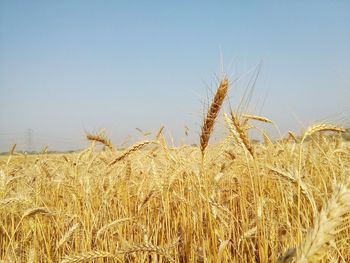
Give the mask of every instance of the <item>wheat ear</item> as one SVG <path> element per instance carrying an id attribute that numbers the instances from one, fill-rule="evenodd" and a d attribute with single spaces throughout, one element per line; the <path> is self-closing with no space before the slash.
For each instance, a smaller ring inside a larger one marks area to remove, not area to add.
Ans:
<path id="1" fill-rule="evenodd" d="M 45 207 L 36 207 L 38 208 L 33 208 L 26 210 L 22 216 L 22 220 L 26 217 L 34 216 L 34 215 L 38 214 L 51 215 L 52 213 Z"/>
<path id="2" fill-rule="evenodd" d="M 9 153 L 10 155 L 14 155 L 14 153 L 17 145 L 15 142 L 15 145 L 14 143 L 10 149 Z"/>
<path id="3" fill-rule="evenodd" d="M 17 205 L 21 205 L 27 203 L 31 202 L 30 201 L 28 198 L 24 197 L 9 197 L 11 198 L 7 198 L 0 201 L 0 211 L 3 207 L 12 206 L 10 207 L 15 207 Z"/>
<path id="4" fill-rule="evenodd" d="M 141 142 L 136 144 L 132 146 L 119 156 L 109 163 L 109 167 L 110 166 L 114 164 L 119 161 L 123 160 L 125 158 L 129 155 L 145 146 L 146 145 L 153 143 L 154 142 L 148 141 L 143 141 Z"/>
<path id="5" fill-rule="evenodd" d="M 34 263 L 35 257 L 35 251 L 34 247 L 31 247 L 28 252 L 27 255 L 27 263 Z"/>
<path id="6" fill-rule="evenodd" d="M 80 224 L 81 223 L 77 223 L 75 224 L 71 227 L 68 230 L 62 237 L 59 241 L 56 247 L 56 251 L 58 251 L 59 248 L 69 240 L 75 231 L 79 228 Z"/>
<path id="7" fill-rule="evenodd" d="M 297 137 L 295 133 L 291 131 L 289 131 L 288 134 L 289 135 L 288 139 L 291 138 L 295 141 L 293 142 L 298 142 L 298 141 Z"/>
<path id="8" fill-rule="evenodd" d="M 94 134 L 96 135 L 91 134 L 87 134 L 86 136 L 87 140 L 91 141 L 95 141 L 100 143 L 104 145 L 109 148 L 109 149 L 113 151 L 114 149 L 112 142 L 103 135 L 101 134 Z"/>
<path id="9" fill-rule="evenodd" d="M 228 80 L 229 79 L 225 78 L 220 83 L 213 100 L 209 108 L 201 129 L 200 142 L 200 149 L 203 156 L 205 151 L 205 150 L 208 144 L 209 139 L 214 127 L 215 120 L 219 112 L 227 93 L 228 87 Z"/>
<path id="10" fill-rule="evenodd" d="M 328 250 L 330 242 L 334 239 L 336 234 L 341 231 L 341 227 L 346 221 L 346 216 L 350 211 L 350 176 L 344 182 L 333 186 L 334 191 L 331 197 L 323 207 L 317 218 L 314 219 L 314 226 L 307 234 L 305 238 L 300 245 L 298 249 L 289 248 L 284 255 L 283 254 L 277 262 L 282 263 L 291 262 L 296 256 L 296 262 L 300 263 L 315 262 L 322 260 Z"/>
<path id="11" fill-rule="evenodd" d="M 130 253 L 143 252 L 156 253 L 158 254 L 167 256 L 168 255 L 167 251 L 163 248 L 152 244 L 138 244 L 140 245 L 135 245 L 125 249 L 119 251 L 118 253 L 126 253 L 126 254 Z"/>
<path id="12" fill-rule="evenodd" d="M 247 114 L 243 114 L 242 117 L 245 119 L 250 120 L 254 120 L 267 123 L 273 123 L 272 120 L 269 119 L 265 117 L 256 115 Z"/>
<path id="13" fill-rule="evenodd" d="M 164 129 L 164 125 L 162 125 L 159 129 L 156 134 L 156 140 L 158 141 L 160 136 L 162 133 Z"/>
<path id="14" fill-rule="evenodd" d="M 247 150 L 253 158 L 254 156 L 253 148 L 246 134 L 244 129 L 240 124 L 237 117 L 231 112 L 231 118 L 229 118 L 225 113 L 225 120 L 232 134 L 237 141 L 242 147 L 242 148 Z"/>
<path id="15" fill-rule="evenodd" d="M 331 197 L 321 211 L 319 215 L 318 219 L 314 220 L 315 224 L 312 230 L 307 235 L 300 247 L 297 253 L 297 262 L 303 263 L 310 262 L 315 262 L 321 259 L 326 253 L 329 246 L 329 242 L 333 240 L 335 236 L 344 222 L 344 216 L 350 212 L 350 176 L 342 183 L 334 186 L 334 191 Z"/>
<path id="16" fill-rule="evenodd" d="M 311 126 L 305 131 L 303 136 L 302 138 L 302 142 L 309 136 L 317 132 L 329 131 L 338 132 L 345 132 L 345 129 L 331 124 L 327 124 L 323 123 L 321 124 L 316 124 Z"/>
<path id="17" fill-rule="evenodd" d="M 108 224 L 103 226 L 102 228 L 97 231 L 96 238 L 97 239 L 109 228 L 118 224 L 132 220 L 132 218 L 121 218 L 123 219 L 118 219 L 113 221 Z"/>
<path id="18" fill-rule="evenodd" d="M 173 262 L 172 258 L 168 251 L 170 249 L 174 247 L 179 243 L 179 239 L 169 245 L 165 248 L 151 244 L 140 244 L 129 247 L 128 248 L 117 251 L 118 255 L 120 253 L 127 254 L 140 252 L 155 253 L 163 256 L 169 261 Z"/>
<path id="19" fill-rule="evenodd" d="M 268 166 L 267 167 L 268 169 L 273 172 L 281 176 L 281 178 L 282 178 L 298 187 L 299 184 L 300 186 L 301 192 L 309 201 L 312 207 L 314 217 L 317 213 L 317 210 L 314 198 L 313 197 L 310 193 L 306 184 L 300 179 L 296 178 L 288 172 L 285 172 L 275 168 Z"/>
<path id="20" fill-rule="evenodd" d="M 86 252 L 79 255 L 71 256 L 67 256 L 59 263 L 77 263 L 81 262 L 90 261 L 97 259 L 106 258 L 110 258 L 117 259 L 115 254 L 103 251 L 88 251 L 90 252 Z M 121 262 L 120 260 L 117 261 Z"/>
<path id="21" fill-rule="evenodd" d="M 294 262 L 293 260 L 296 256 L 296 262 L 300 263 L 317 262 L 321 261 L 327 252 L 331 241 L 335 238 L 335 236 L 342 228 L 343 223 L 346 223 L 346 216 L 350 211 L 350 177 L 347 177 L 344 182 L 333 186 L 334 191 L 331 197 L 323 207 L 317 218 L 314 221 L 314 227 L 310 229 L 306 236 L 300 245 L 298 249 L 290 248 L 279 258 L 278 263 Z"/>

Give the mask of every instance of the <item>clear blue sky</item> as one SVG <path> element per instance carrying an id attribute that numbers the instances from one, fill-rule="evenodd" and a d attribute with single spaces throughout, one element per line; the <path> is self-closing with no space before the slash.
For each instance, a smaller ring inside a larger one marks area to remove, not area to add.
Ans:
<path id="1" fill-rule="evenodd" d="M 107 134 L 118 146 L 130 134 L 131 143 L 141 138 L 135 127 L 148 131 L 156 131 L 162 123 L 178 143 L 184 136 L 184 124 L 190 128 L 190 136 L 184 142 L 196 142 L 202 118 L 203 104 L 211 90 L 215 90 L 216 76 L 221 74 L 221 50 L 223 55 L 225 70 L 232 79 L 242 77 L 229 91 L 233 104 L 251 77 L 249 73 L 262 60 L 262 66 L 249 112 L 262 114 L 274 120 L 283 131 L 290 129 L 298 131 L 312 122 L 328 116 L 344 122 L 343 116 L 335 113 L 343 112 L 349 116 L 350 86 L 350 1 L 132 1 L 25 1 L 1 0 L 0 5 L 0 151 L 6 151 L 14 141 L 22 148 L 27 147 L 30 136 L 32 149 L 39 149 L 46 143 L 52 149 L 80 148 L 84 143 L 84 131 L 92 132 L 106 127 Z M 27 134 L 30 127 L 32 134 Z"/>

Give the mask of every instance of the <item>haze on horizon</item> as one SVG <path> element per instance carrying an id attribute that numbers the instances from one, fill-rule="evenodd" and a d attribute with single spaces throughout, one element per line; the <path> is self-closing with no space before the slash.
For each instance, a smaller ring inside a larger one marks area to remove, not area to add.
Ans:
<path id="1" fill-rule="evenodd" d="M 216 86 L 218 76 L 222 76 L 222 66 L 233 84 L 229 93 L 233 107 L 258 69 L 259 75 L 248 111 L 254 114 L 261 114 L 275 121 L 282 133 L 291 130 L 298 131 L 318 120 L 334 121 L 342 125 L 349 125 L 350 102 L 350 1 L 249 1 L 178 1 L 174 2 L 158 1 L 140 1 L 136 2 L 120 1 L 0 1 L 0 152 L 7 151 L 13 143 L 17 143 L 19 148 L 37 150 L 48 144 L 50 150 L 78 149 L 85 146 L 84 132 L 96 132 L 105 127 L 107 136 L 119 147 L 128 137 L 127 142 L 132 143 L 142 138 L 136 128 L 154 132 L 163 124 L 176 143 L 197 143 L 205 104 Z M 184 126 L 189 128 L 190 135 L 185 137 Z"/>

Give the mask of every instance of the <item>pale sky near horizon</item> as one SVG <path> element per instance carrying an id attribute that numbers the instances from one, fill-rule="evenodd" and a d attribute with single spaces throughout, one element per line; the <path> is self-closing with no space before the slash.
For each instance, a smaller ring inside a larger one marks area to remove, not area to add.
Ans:
<path id="1" fill-rule="evenodd" d="M 315 121 L 325 119 L 349 126 L 350 102 L 350 1 L 67 1 L 16 1 L 1 0 L 0 5 L 0 152 L 8 150 L 12 143 L 17 143 L 20 149 L 39 149 L 48 144 L 50 150 L 64 150 L 81 148 L 86 144 L 83 134 L 105 128 L 108 136 L 118 147 L 130 135 L 129 144 L 137 141 L 142 137 L 135 128 L 155 132 L 161 125 L 165 125 L 167 134 L 171 135 L 176 143 L 197 143 L 202 119 L 204 104 L 216 87 L 217 79 L 222 73 L 221 65 L 233 84 L 230 90 L 231 105 L 235 107 L 238 99 L 259 65 L 261 67 L 251 102 L 247 110 L 251 113 L 261 114 L 275 121 L 282 133 L 291 130 L 299 131 Z M 191 134 L 186 138 L 184 132 L 184 125 L 188 126 Z M 228 109 L 228 102 L 222 111 Z"/>

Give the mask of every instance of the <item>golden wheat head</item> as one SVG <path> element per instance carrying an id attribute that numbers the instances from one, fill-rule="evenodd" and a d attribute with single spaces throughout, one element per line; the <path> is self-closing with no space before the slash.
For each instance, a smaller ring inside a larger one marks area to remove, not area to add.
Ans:
<path id="1" fill-rule="evenodd" d="M 316 124 L 309 127 L 304 133 L 304 134 L 302 138 L 302 142 L 308 137 L 317 132 L 331 131 L 334 132 L 345 132 L 345 129 L 331 124 L 320 123 L 322 124 Z"/>
<path id="2" fill-rule="evenodd" d="M 119 156 L 114 159 L 114 160 L 109 163 L 109 167 L 117 162 L 122 160 L 131 154 L 137 151 L 146 145 L 153 143 L 152 141 L 142 141 L 132 146 Z"/>
<path id="3" fill-rule="evenodd" d="M 101 134 L 94 134 L 96 135 L 91 134 L 87 134 L 86 136 L 87 140 L 91 141 L 95 141 L 100 143 L 104 145 L 110 149 L 110 150 L 114 150 L 114 148 L 112 142 L 103 135 Z"/>
<path id="4" fill-rule="evenodd" d="M 219 112 L 225 98 L 226 97 L 229 84 L 227 77 L 220 82 L 220 83 L 213 100 L 209 108 L 206 116 L 204 120 L 203 125 L 201 129 L 200 142 L 200 147 L 202 154 L 203 155 L 206 148 L 208 144 L 209 139 L 214 127 L 215 120 Z"/>

